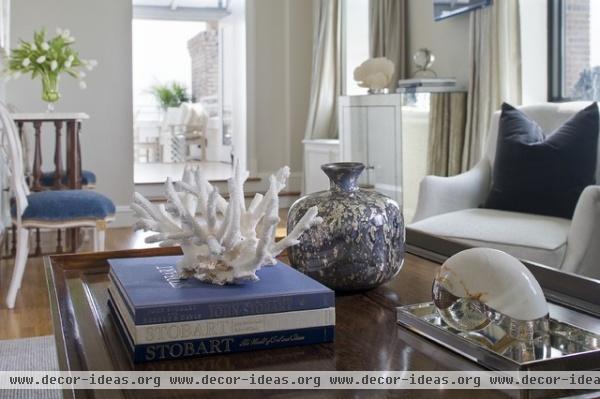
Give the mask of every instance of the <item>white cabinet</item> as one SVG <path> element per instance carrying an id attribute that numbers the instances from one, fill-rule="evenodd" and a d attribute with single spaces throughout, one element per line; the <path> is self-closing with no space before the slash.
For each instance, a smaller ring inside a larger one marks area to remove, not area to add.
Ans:
<path id="1" fill-rule="evenodd" d="M 351 96 L 343 96 L 339 98 L 338 120 L 339 124 L 339 140 L 304 140 L 304 194 L 324 190 L 329 187 L 328 179 L 320 169 L 321 164 L 333 162 L 362 162 L 367 166 L 358 183 L 363 187 L 376 190 L 394 199 L 402 206 L 405 220 L 411 221 L 416 209 L 420 182 L 427 173 L 430 131 L 430 113 L 431 95 L 436 94 L 464 92 L 460 87 L 441 87 L 437 88 L 419 88 L 415 90 L 392 94 Z"/>
<path id="2" fill-rule="evenodd" d="M 322 139 L 308 140 L 303 140 L 304 148 L 304 181 L 303 194 L 307 194 L 315 192 L 329 189 L 329 181 L 327 177 L 321 169 L 321 165 L 328 163 L 339 162 L 339 140 L 335 139 Z"/>
<path id="3" fill-rule="evenodd" d="M 339 97 L 339 118 L 340 162 L 362 162 L 368 167 L 360 182 L 362 186 L 374 189 L 394 199 L 402 206 L 405 220 L 411 221 L 416 209 L 420 182 L 428 172 L 428 153 L 430 149 L 430 108 L 432 95 L 458 93 L 464 96 L 464 90 L 459 87 L 437 87 L 433 88 L 418 88 L 393 94 L 350 96 Z"/>
<path id="4" fill-rule="evenodd" d="M 402 188 L 402 151 L 401 106 L 400 95 L 395 94 L 383 95 L 351 96 L 339 97 L 339 130 L 342 161 L 363 162 L 367 167 L 359 182 L 363 187 L 372 188 L 396 200 L 401 204 L 403 203 Z"/>

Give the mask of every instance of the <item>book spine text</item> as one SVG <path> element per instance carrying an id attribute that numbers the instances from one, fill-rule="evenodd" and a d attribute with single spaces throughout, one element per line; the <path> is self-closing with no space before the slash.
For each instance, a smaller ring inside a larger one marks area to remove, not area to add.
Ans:
<path id="1" fill-rule="evenodd" d="M 153 308 L 139 308 L 135 310 L 134 321 L 136 325 L 160 324 L 167 323 L 235 317 L 296 311 L 334 307 L 335 303 L 335 296 L 333 292 L 319 292 L 315 293 L 282 296 L 270 298 L 260 298 L 228 302 L 226 303 L 178 305 Z M 118 291 L 122 297 L 122 292 Z"/>
<path id="2" fill-rule="evenodd" d="M 310 344 L 333 342 L 334 336 L 334 325 L 328 326 L 291 330 L 274 331 L 262 333 L 192 340 L 188 340 L 154 344 L 134 345 L 124 326 L 122 320 L 115 309 L 113 304 L 109 299 L 109 307 L 118 331 L 130 353 L 135 363 L 203 356 L 249 351 L 264 349 L 279 348 Z"/>
<path id="3" fill-rule="evenodd" d="M 134 362 L 143 362 L 172 359 L 203 356 L 265 349 L 286 347 L 300 345 L 322 343 L 333 341 L 334 331 L 334 326 L 323 326 L 314 328 L 291 330 L 275 331 L 263 333 L 213 338 L 154 344 L 138 345 L 134 346 Z"/>
<path id="4" fill-rule="evenodd" d="M 317 327 L 335 325 L 335 308 L 328 308 L 289 312 L 215 319 L 185 322 L 169 323 L 136 326 L 124 303 L 120 297 L 113 292 L 113 287 L 109 287 L 109 294 L 112 301 L 119 313 L 133 341 L 136 345 L 168 342 L 195 339 L 199 339 L 259 333 L 274 331 Z"/>

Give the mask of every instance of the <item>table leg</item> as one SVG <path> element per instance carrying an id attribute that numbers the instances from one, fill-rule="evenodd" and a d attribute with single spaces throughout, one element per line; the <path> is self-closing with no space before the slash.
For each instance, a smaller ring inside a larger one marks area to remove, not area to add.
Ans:
<path id="1" fill-rule="evenodd" d="M 40 179 L 42 174 L 41 169 L 42 162 L 41 141 L 41 128 L 42 122 L 36 121 L 33 123 L 35 131 L 35 142 L 34 159 L 33 172 L 32 191 L 41 191 L 42 187 Z"/>
<path id="2" fill-rule="evenodd" d="M 66 229 L 66 233 L 68 236 L 70 245 L 70 249 L 72 253 L 76 253 L 79 246 L 79 228 L 68 228 L 70 229 Z"/>
<path id="3" fill-rule="evenodd" d="M 57 229 L 57 242 L 56 251 L 57 253 L 61 253 L 63 252 L 62 241 L 62 231 L 61 229 Z"/>
<path id="4" fill-rule="evenodd" d="M 68 187 L 71 189 L 81 189 L 81 167 L 80 158 L 79 135 L 79 127 L 77 121 L 67 121 L 67 165 Z M 76 252 L 79 245 L 79 228 L 71 228 L 66 230 L 66 236 L 69 238 L 72 252 Z"/>
<path id="5" fill-rule="evenodd" d="M 76 127 L 77 133 L 76 131 L 77 141 L 76 143 L 77 147 L 77 158 L 78 168 L 77 166 L 80 176 L 82 172 L 82 165 L 81 146 L 80 135 L 81 129 L 81 125 L 82 127 L 81 121 L 78 121 Z M 79 186 L 81 189 L 81 182 Z"/>
<path id="6" fill-rule="evenodd" d="M 20 121 L 18 122 L 17 122 L 19 137 L 21 141 L 22 143 L 23 141 L 23 130 L 24 122 Z"/>
<path id="7" fill-rule="evenodd" d="M 78 126 L 76 121 L 67 121 L 67 165 L 68 187 L 71 189 L 81 189 L 81 170 Z"/>
<path id="8" fill-rule="evenodd" d="M 62 180 L 62 131 L 61 133 L 63 123 L 60 121 L 55 121 L 55 130 L 56 136 L 54 161 L 55 163 L 54 188 L 59 190 L 63 187 Z"/>

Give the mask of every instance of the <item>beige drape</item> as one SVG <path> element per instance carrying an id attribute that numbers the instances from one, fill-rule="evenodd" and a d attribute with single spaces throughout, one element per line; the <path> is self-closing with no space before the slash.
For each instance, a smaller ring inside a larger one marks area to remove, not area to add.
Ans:
<path id="1" fill-rule="evenodd" d="M 474 11 L 470 17 L 469 69 L 470 73 L 469 80 L 465 142 L 462 169 L 467 170 L 479 161 L 484 148 L 491 115 L 500 108 L 502 102 L 507 101 L 514 105 L 520 105 L 522 93 L 521 74 L 521 54 L 519 8 L 519 0 L 493 1 L 493 6 Z"/>
<path id="2" fill-rule="evenodd" d="M 395 73 L 388 88 L 394 93 L 398 80 L 406 77 L 406 0 L 370 0 L 369 11 L 370 51 L 370 57 L 386 57 L 395 63 Z"/>
<path id="3" fill-rule="evenodd" d="M 462 169 L 462 160 L 465 138 L 466 106 L 466 92 L 457 92 L 455 93 L 432 93 L 430 97 L 429 136 L 427 163 L 427 173 L 431 175 L 442 176 L 451 176 L 461 173 Z"/>
<path id="4" fill-rule="evenodd" d="M 314 2 L 314 23 L 312 73 L 309 111 L 305 135 L 306 139 L 336 138 L 338 134 L 337 117 L 337 98 L 341 93 L 341 72 L 342 68 L 341 57 L 341 0 L 320 0 Z"/>

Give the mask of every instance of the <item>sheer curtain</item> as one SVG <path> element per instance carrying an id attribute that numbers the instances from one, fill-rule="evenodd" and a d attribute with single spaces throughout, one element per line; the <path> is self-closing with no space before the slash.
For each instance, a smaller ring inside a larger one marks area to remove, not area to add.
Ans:
<path id="1" fill-rule="evenodd" d="M 395 73 L 390 83 L 389 87 L 390 92 L 394 92 L 399 79 L 405 78 L 406 74 L 406 0 L 370 0 L 369 5 L 370 57 L 386 57 L 395 63 Z"/>
<path id="2" fill-rule="evenodd" d="M 314 4 L 314 25 L 312 70 L 311 89 L 308 119 L 304 138 L 310 139 L 329 138 L 336 138 L 338 134 L 337 117 L 337 98 L 341 93 L 341 73 L 342 69 L 341 56 L 341 0 L 316 0 Z"/>
<path id="3" fill-rule="evenodd" d="M 430 99 L 429 128 L 428 153 L 427 160 L 427 173 L 431 175 L 442 176 L 450 176 L 458 174 L 462 172 L 462 162 L 463 150 L 465 142 L 466 102 L 466 92 L 456 92 L 454 93 L 432 93 Z"/>
<path id="4" fill-rule="evenodd" d="M 521 48 L 519 10 L 519 0 L 493 1 L 493 6 L 484 8 L 471 13 L 470 20 L 469 69 L 470 73 L 469 80 L 465 142 L 463 150 L 462 171 L 467 170 L 478 162 L 484 148 L 491 115 L 498 109 L 504 100 L 518 106 L 521 102 L 522 89 L 521 80 Z"/>

